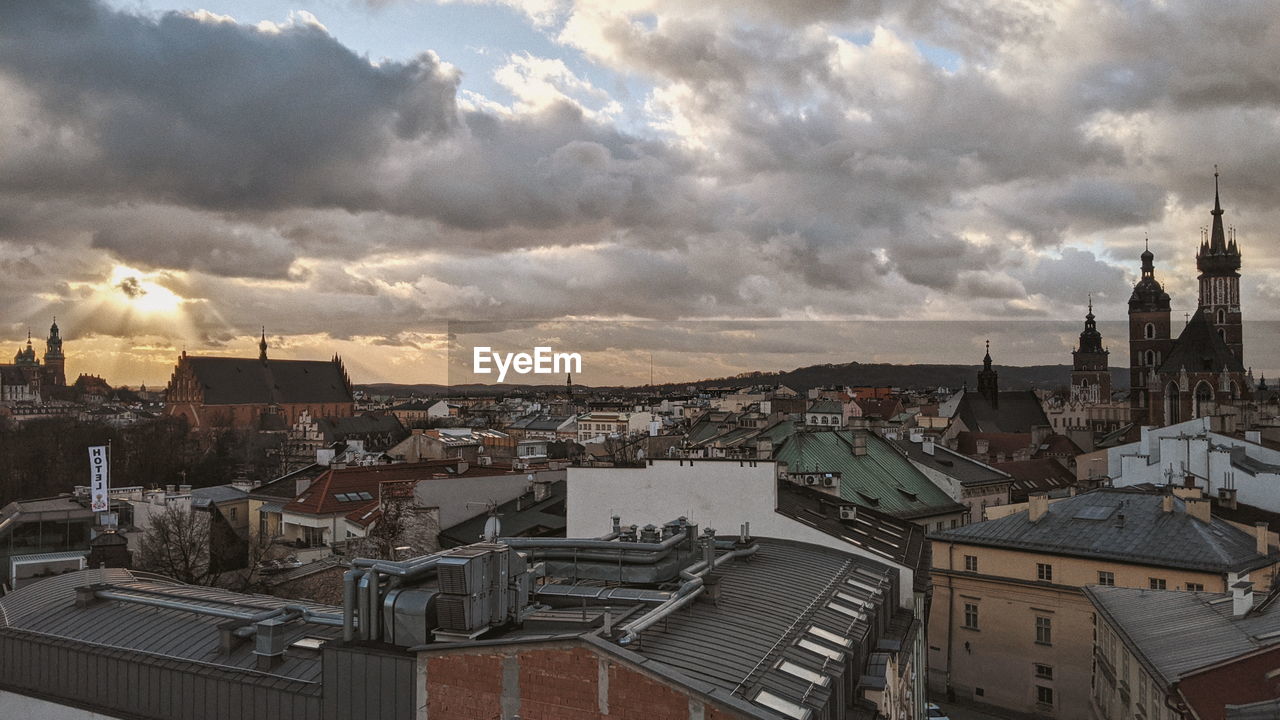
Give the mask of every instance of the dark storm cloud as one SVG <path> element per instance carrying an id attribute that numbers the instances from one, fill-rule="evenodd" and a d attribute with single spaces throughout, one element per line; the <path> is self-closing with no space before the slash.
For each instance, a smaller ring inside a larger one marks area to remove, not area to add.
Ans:
<path id="1" fill-rule="evenodd" d="M 275 33 L 172 13 L 153 19 L 110 10 L 91 0 L 18 1 L 0 4 L 0 69 L 37 97 L 42 121 L 89 139 L 95 153 L 80 166 L 7 167 L 5 187 L 31 192 L 33 182 L 48 191 L 142 196 L 207 207 L 244 208 L 297 204 L 360 207 L 372 204 L 365 177 L 370 158 L 392 141 L 448 134 L 455 121 L 454 95 L 457 78 L 427 54 L 406 63 L 389 62 L 375 67 L 316 27 L 299 23 Z"/>
<path id="2" fill-rule="evenodd" d="M 1274 204 L 1280 59 L 1276 14 L 1266 4 L 1129 3 L 885 2 L 712 0 L 694 6 L 669 0 L 494 1 L 521 9 L 558 43 L 626 81 L 636 101 L 623 113 L 609 107 L 613 97 L 554 61 L 514 52 L 500 81 L 516 100 L 507 106 L 460 90 L 461 73 L 429 52 L 404 62 L 374 62 L 353 52 L 303 13 L 281 26 L 253 27 L 206 14 L 139 15 L 87 0 L 0 3 L 0 266 L 41 268 L 43 274 L 12 272 L 0 295 L 21 316 L 67 312 L 104 288 L 121 295 L 111 268 L 128 265 L 182 296 L 192 338 L 227 344 L 264 322 L 279 332 L 422 345 L 410 330 L 445 318 L 646 317 L 1042 317 L 1076 309 L 1093 290 L 1102 316 L 1120 314 L 1143 233 L 1149 233 L 1170 287 L 1181 290 L 1199 225 L 1208 221 L 1213 163 L 1220 163 L 1229 220 L 1241 225 L 1249 272 L 1280 272 L 1262 237 L 1280 218 Z M 129 334 L 129 325 L 104 316 L 83 321 L 96 332 Z M 617 339 L 638 347 L 656 339 L 637 332 Z M 1267 284 L 1249 292 L 1266 299 L 1280 293 Z"/>

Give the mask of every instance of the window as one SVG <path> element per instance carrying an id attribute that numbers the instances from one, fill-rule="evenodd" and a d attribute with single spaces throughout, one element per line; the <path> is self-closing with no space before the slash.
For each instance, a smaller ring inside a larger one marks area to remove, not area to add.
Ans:
<path id="1" fill-rule="evenodd" d="M 1149 578 L 1149 585 L 1150 589 L 1158 590 L 1162 590 L 1166 589 L 1166 580 L 1162 578 L 1156 578 L 1152 577 L 1154 578 Z"/>
<path id="2" fill-rule="evenodd" d="M 976 556 L 970 555 L 965 555 L 964 558 L 965 566 L 965 570 L 969 572 L 978 572 L 978 560 Z"/>
<path id="3" fill-rule="evenodd" d="M 1052 645 L 1052 631 L 1051 618 L 1043 616 L 1037 616 L 1035 620 L 1035 641 L 1037 644 Z"/>
<path id="4" fill-rule="evenodd" d="M 964 608 L 964 616 L 963 627 L 969 629 L 979 629 L 978 605 L 971 603 L 965 603 Z"/>
<path id="5" fill-rule="evenodd" d="M 229 509 L 229 519 L 233 521 L 237 520 L 237 508 L 233 507 Z"/>
<path id="6" fill-rule="evenodd" d="M 1115 584 L 1114 573 L 1109 571 L 1098 571 L 1098 585 L 1107 586 L 1114 586 Z"/>
<path id="7" fill-rule="evenodd" d="M 1195 583 L 1188 582 L 1186 585 L 1186 590 L 1196 592 L 1204 592 L 1204 585 L 1201 583 Z"/>
<path id="8" fill-rule="evenodd" d="M 324 529 L 320 528 L 303 526 L 303 540 L 306 547 L 319 547 L 324 545 Z"/>
<path id="9" fill-rule="evenodd" d="M 1052 564 L 1037 563 L 1037 578 L 1041 581 L 1052 581 L 1053 577 L 1052 572 Z"/>
<path id="10" fill-rule="evenodd" d="M 1155 327 L 1153 323 L 1147 323 L 1144 327 L 1144 339 L 1154 339 L 1155 335 Z"/>
<path id="11" fill-rule="evenodd" d="M 1053 689 L 1045 686 L 1037 686 L 1037 703 L 1046 706 L 1053 706 L 1054 702 L 1054 694 Z"/>
<path id="12" fill-rule="evenodd" d="M 1036 663 L 1034 665 L 1035 677 L 1039 679 L 1053 680 L 1053 670 L 1052 666 Z"/>

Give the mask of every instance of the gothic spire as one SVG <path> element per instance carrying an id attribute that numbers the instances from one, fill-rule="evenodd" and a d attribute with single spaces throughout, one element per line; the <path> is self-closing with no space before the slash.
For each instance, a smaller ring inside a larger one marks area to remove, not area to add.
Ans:
<path id="1" fill-rule="evenodd" d="M 260 353 L 259 357 L 260 361 L 265 362 L 267 361 L 267 342 L 265 336 L 265 326 L 262 326 L 262 332 L 259 344 Z"/>
<path id="2" fill-rule="evenodd" d="M 1214 208 L 1211 212 L 1213 218 L 1210 242 L 1210 252 L 1217 253 L 1225 253 L 1227 249 L 1224 229 L 1222 219 L 1224 212 L 1221 207 L 1219 192 L 1219 172 L 1215 164 L 1215 203 Z"/>

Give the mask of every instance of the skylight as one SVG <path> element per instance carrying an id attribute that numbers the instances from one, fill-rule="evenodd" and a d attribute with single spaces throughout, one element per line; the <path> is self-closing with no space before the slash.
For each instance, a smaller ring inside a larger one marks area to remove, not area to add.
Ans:
<path id="1" fill-rule="evenodd" d="M 831 609 L 846 616 L 860 620 L 865 620 L 866 616 L 865 614 L 855 609 L 848 606 L 833 602 L 827 605 Z"/>
<path id="2" fill-rule="evenodd" d="M 852 643 L 852 641 L 840 635 L 817 626 L 811 626 L 807 628 L 807 632 L 817 637 L 832 643 L 840 645 L 844 647 L 849 647 Z"/>
<path id="3" fill-rule="evenodd" d="M 807 639 L 801 639 L 797 644 L 797 646 L 804 649 L 832 660 L 839 660 L 844 656 L 842 651 L 824 646 Z"/>
<path id="4" fill-rule="evenodd" d="M 811 714 L 809 710 L 795 703 L 762 689 L 755 697 L 755 702 L 797 720 L 806 720 Z"/>
<path id="5" fill-rule="evenodd" d="M 824 687 L 828 685 L 830 681 L 830 677 L 796 664 L 784 659 L 778 664 L 777 669 L 803 680 Z"/>

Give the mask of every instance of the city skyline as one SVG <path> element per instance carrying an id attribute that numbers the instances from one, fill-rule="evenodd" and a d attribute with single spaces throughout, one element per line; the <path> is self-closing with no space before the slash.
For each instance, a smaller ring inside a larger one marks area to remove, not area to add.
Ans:
<path id="1" fill-rule="evenodd" d="M 1027 320 L 1047 323 L 1038 342 L 1004 342 L 1003 364 L 1063 362 L 1089 293 L 1112 346 L 1146 238 L 1177 315 L 1195 306 L 1194 252 L 1209 218 L 1215 165 L 1222 169 L 1222 199 L 1243 251 L 1242 303 L 1247 320 L 1274 320 L 1279 260 L 1264 233 L 1278 221 L 1271 178 L 1280 150 L 1274 137 L 1276 44 L 1264 42 L 1275 21 L 1260 3 L 1220 8 L 1069 3 L 1047 10 L 1000 5 L 964 14 L 908 4 L 785 6 L 712 2 L 694 12 L 666 2 L 316 3 L 307 9 L 276 2 L 17 2 L 0 10 L 0 87 L 12 101 L 0 113 L 0 164 L 9 180 L 0 190 L 0 265 L 7 273 L 0 341 L 13 350 L 57 316 L 68 338 L 68 367 L 129 384 L 163 384 L 178 352 L 249 354 L 264 324 L 280 357 L 343 356 L 360 381 L 433 382 L 442 371 L 445 321 L 706 321 Z M 711 345 L 683 351 L 619 331 L 612 341 L 633 383 L 647 380 L 650 352 L 668 381 L 828 362 L 974 362 L 981 339 L 959 324 L 914 353 L 898 347 L 816 350 L 802 330 L 790 336 L 795 352 L 749 356 Z M 1245 361 L 1272 356 L 1265 336 L 1250 344 Z"/>

